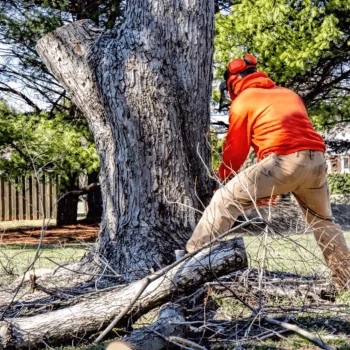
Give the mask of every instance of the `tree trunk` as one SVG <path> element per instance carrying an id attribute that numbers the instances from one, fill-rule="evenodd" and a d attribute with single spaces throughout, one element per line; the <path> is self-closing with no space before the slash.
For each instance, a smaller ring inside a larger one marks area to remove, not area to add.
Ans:
<path id="1" fill-rule="evenodd" d="M 67 192 L 60 192 L 58 197 L 59 199 L 57 206 L 57 226 L 72 225 L 77 225 L 78 203 L 79 197 L 72 195 L 67 194 L 68 190 Z"/>
<path id="2" fill-rule="evenodd" d="M 197 254 L 174 266 L 165 269 L 143 279 L 132 283 L 120 290 L 111 290 L 98 294 L 94 293 L 82 297 L 80 302 L 75 301 L 72 306 L 29 317 L 21 317 L 6 319 L 0 323 L 0 349 L 23 349 L 34 348 L 40 345 L 51 345 L 70 342 L 72 345 L 72 338 L 76 337 L 78 343 L 89 335 L 102 329 L 131 302 L 144 286 L 147 279 L 152 281 L 139 297 L 137 301 L 130 309 L 124 318 L 124 323 L 131 315 L 135 319 L 150 310 L 162 304 L 174 296 L 184 292 L 190 293 L 206 282 L 247 266 L 247 258 L 242 237 L 237 239 L 223 242 L 220 245 L 205 249 Z"/>
<path id="3" fill-rule="evenodd" d="M 79 188 L 78 185 L 78 176 L 72 174 L 69 178 L 66 184 L 61 186 L 65 188 L 60 191 L 58 196 L 57 211 L 56 224 L 57 226 L 72 225 L 76 225 L 77 223 L 78 205 L 79 197 L 75 195 L 70 194 L 70 192 L 75 191 Z"/>
<path id="4" fill-rule="evenodd" d="M 96 187 L 96 189 L 89 191 L 87 195 L 88 210 L 86 218 L 84 221 L 86 221 L 94 223 L 98 223 L 102 220 L 101 219 L 103 211 L 102 195 L 100 187 Z M 99 181 L 99 173 L 97 172 L 93 172 L 93 173 L 88 175 L 88 185 L 94 183 L 98 183 Z"/>
<path id="5" fill-rule="evenodd" d="M 175 249 L 183 248 L 198 219 L 198 209 L 203 209 L 201 202 L 205 205 L 212 194 L 205 164 L 210 166 L 210 153 L 205 139 L 209 129 L 209 108 L 213 42 L 214 1 L 210 0 L 128 0 L 125 12 L 125 20 L 120 29 L 101 33 L 89 19 L 69 24 L 44 37 L 38 42 L 37 49 L 41 57 L 57 80 L 61 82 L 76 104 L 86 116 L 95 141 L 101 167 L 100 175 L 104 214 L 99 237 L 99 254 L 105 257 L 115 270 L 127 278 L 138 278 L 172 261 Z"/>

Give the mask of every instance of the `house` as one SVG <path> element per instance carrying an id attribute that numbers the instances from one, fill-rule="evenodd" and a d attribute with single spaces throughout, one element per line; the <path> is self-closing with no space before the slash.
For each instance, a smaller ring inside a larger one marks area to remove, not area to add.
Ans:
<path id="1" fill-rule="evenodd" d="M 345 126 L 347 127 L 334 129 L 324 135 L 324 136 L 327 141 L 327 146 L 326 157 L 328 165 L 328 173 L 350 173 L 350 126 Z"/>

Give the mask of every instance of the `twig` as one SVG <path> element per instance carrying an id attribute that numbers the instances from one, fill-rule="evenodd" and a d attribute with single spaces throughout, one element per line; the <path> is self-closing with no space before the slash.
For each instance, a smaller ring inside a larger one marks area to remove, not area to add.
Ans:
<path id="1" fill-rule="evenodd" d="M 168 341 L 174 343 L 178 344 L 182 344 L 186 346 L 188 346 L 194 349 L 203 350 L 207 350 L 206 348 L 195 343 L 186 339 L 179 337 L 175 336 L 171 336 L 167 338 Z"/>
<path id="2" fill-rule="evenodd" d="M 262 315 L 261 318 L 267 322 L 275 325 L 279 325 L 281 327 L 299 334 L 303 337 L 309 340 L 319 346 L 323 349 L 330 350 L 335 350 L 335 349 L 324 342 L 318 337 L 298 326 L 289 323 L 276 320 L 267 316 Z M 243 301 L 244 305 L 247 307 L 256 314 L 257 312 L 256 310 L 247 303 Z"/>
<path id="3" fill-rule="evenodd" d="M 127 313 L 132 307 L 150 283 L 156 280 L 161 277 L 176 266 L 180 264 L 198 253 L 203 250 L 211 246 L 215 242 L 220 241 L 220 240 L 234 231 L 239 229 L 257 220 L 262 220 L 259 218 L 254 218 L 249 220 L 226 232 L 194 251 L 184 256 L 170 265 L 161 270 L 156 272 L 152 277 L 145 278 L 138 292 L 132 300 L 129 305 L 126 306 L 123 310 L 112 322 L 100 335 L 93 343 L 99 343 L 107 334 Z"/>
<path id="4" fill-rule="evenodd" d="M 165 341 L 176 345 L 182 349 L 189 350 L 194 350 L 193 348 L 189 348 L 183 345 L 170 340 L 169 338 L 171 337 L 167 337 L 159 332 L 153 329 L 151 329 L 151 332 L 157 335 L 163 339 Z"/>
<path id="5" fill-rule="evenodd" d="M 269 227 L 267 224 L 264 230 L 263 243 L 263 253 L 262 260 L 260 265 L 261 269 L 259 273 L 259 310 L 262 310 L 262 286 L 263 278 L 265 267 L 266 258 L 267 244 L 267 240 L 269 231 Z M 269 211 L 268 220 L 267 220 L 270 224 L 272 215 L 271 212 L 271 203 L 273 198 L 274 186 L 273 187 L 269 202 Z"/>
<path id="6" fill-rule="evenodd" d="M 49 219 L 47 223 L 45 223 L 45 216 L 43 202 L 42 192 L 40 186 L 40 180 L 38 171 L 35 165 L 34 159 L 33 159 L 28 150 L 27 144 L 24 139 L 24 145 L 29 155 L 30 160 L 32 164 L 37 184 L 39 201 L 41 212 L 39 210 L 39 214 L 41 214 L 43 222 L 42 223 L 40 239 L 39 243 L 36 249 L 34 259 L 26 269 L 24 273 L 20 283 L 16 288 L 12 299 L 3 312 L 0 318 L 0 321 L 4 321 L 6 313 L 11 307 L 19 292 L 24 282 L 26 273 L 33 268 L 36 262 L 41 254 L 42 246 L 45 234 L 50 221 Z M 24 138 L 23 136 L 22 134 L 22 138 Z"/>
<path id="7" fill-rule="evenodd" d="M 266 339 L 271 337 L 276 336 L 282 339 L 286 339 L 287 338 L 281 335 L 283 333 L 289 332 L 290 330 L 285 329 L 280 331 L 271 330 L 267 330 L 266 332 L 259 334 L 261 335 L 256 336 L 256 340 L 257 339 L 260 341 L 262 341 Z"/>
<path id="8" fill-rule="evenodd" d="M 327 344 L 318 337 L 300 327 L 296 325 L 276 320 L 266 316 L 263 316 L 264 320 L 272 324 L 277 325 L 286 329 L 294 332 L 299 334 L 303 337 L 309 340 L 317 345 L 323 349 L 330 350 L 335 350 L 335 349 Z"/>
<path id="9" fill-rule="evenodd" d="M 281 327 L 299 334 L 303 337 L 309 340 L 319 346 L 323 349 L 330 350 L 336 350 L 324 342 L 318 337 L 298 326 L 285 322 L 279 321 L 264 315 L 261 315 L 261 319 L 265 320 L 267 322 L 275 325 L 279 325 Z M 223 285 L 225 287 L 231 292 L 234 297 L 238 300 L 246 307 L 251 310 L 254 316 L 258 316 L 261 310 L 257 310 L 240 297 L 235 291 L 228 287 Z M 223 283 L 219 280 L 217 280 L 218 283 Z"/>
<path id="10" fill-rule="evenodd" d="M 71 272 L 76 273 L 74 274 L 84 275 L 96 277 L 102 277 L 111 278 L 115 278 L 115 275 L 99 274 L 90 273 L 86 272 L 82 272 L 72 269 L 71 269 L 64 265 L 58 263 L 50 258 L 46 257 L 43 257 L 48 260 L 60 268 L 64 269 Z M 56 270 L 57 272 L 57 267 Z"/>

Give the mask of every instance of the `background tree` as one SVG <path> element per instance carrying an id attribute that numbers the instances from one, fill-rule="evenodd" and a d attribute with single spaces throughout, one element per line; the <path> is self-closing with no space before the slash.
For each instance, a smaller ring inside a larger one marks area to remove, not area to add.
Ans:
<path id="1" fill-rule="evenodd" d="M 36 113 L 44 111 L 52 118 L 59 122 L 55 116 L 59 112 L 61 121 L 73 123 L 75 129 L 79 124 L 82 128 L 86 126 L 85 118 L 76 106 L 71 101 L 62 87 L 48 71 L 35 50 L 35 45 L 39 38 L 68 22 L 83 18 L 90 18 L 104 28 L 113 26 L 121 18 L 123 7 L 120 2 L 114 1 L 65 1 L 61 2 L 55 1 L 39 1 L 8 0 L 0 2 L 0 95 L 15 106 L 17 110 L 30 111 Z M 63 224 L 75 224 L 77 196 L 67 196 L 60 202 L 58 213 L 58 222 Z M 101 194 L 98 186 L 95 191 L 89 191 L 87 195 L 88 199 L 88 219 L 96 221 L 101 215 Z M 63 193 L 69 192 L 76 186 L 78 174 L 74 174 L 75 179 L 71 178 L 69 182 L 62 183 L 67 185 L 67 188 L 62 187 Z M 88 175 L 89 181 L 98 182 L 98 169 Z M 67 174 L 72 170 L 66 169 Z M 68 209 L 72 209 L 71 216 Z M 50 126 L 55 128 L 55 123 Z"/>
<path id="2" fill-rule="evenodd" d="M 77 223 L 77 207 L 79 194 L 70 192 L 79 190 L 79 175 L 83 173 L 92 174 L 98 170 L 99 166 L 98 159 L 90 133 L 86 126 L 80 125 L 73 125 L 65 120 L 59 112 L 52 116 L 44 112 L 37 114 L 28 113 L 22 114 L 12 109 L 2 101 L 0 105 L 0 152 L 3 156 L 0 160 L 0 176 L 13 180 L 20 176 L 28 176 L 34 173 L 40 178 L 46 173 L 54 178 L 59 178 L 59 201 L 57 205 L 57 225 L 73 224 Z"/>
<path id="3" fill-rule="evenodd" d="M 278 84 L 292 89 L 302 96 L 309 110 L 314 123 L 319 130 L 331 127 L 337 122 L 350 122 L 349 109 L 350 68 L 348 63 L 350 58 L 350 3 L 345 0 L 328 0 L 321 2 L 313 2 L 306 0 L 294 0 L 286 2 L 285 0 L 259 0 L 252 2 L 248 0 L 242 0 L 232 5 L 231 12 L 220 12 L 217 16 L 216 26 L 215 49 L 216 75 L 221 77 L 228 61 L 248 51 L 258 56 L 259 60 L 259 68 L 267 72 Z"/>
<path id="4" fill-rule="evenodd" d="M 0 91 L 8 98 L 20 99 L 23 105 L 35 110 L 43 109 L 50 111 L 58 110 L 65 111 L 70 118 L 74 113 L 75 105 L 63 103 L 68 98 L 63 88 L 48 71 L 35 50 L 36 43 L 41 37 L 66 23 L 85 18 L 91 19 L 102 28 L 111 28 L 121 19 L 123 8 L 122 1 L 114 1 L 110 0 L 104 1 L 85 0 L 79 1 L 63 1 L 37 0 L 33 1 L 21 0 L 0 1 L 0 42 L 1 46 L 0 57 L 1 68 L 0 73 Z"/>

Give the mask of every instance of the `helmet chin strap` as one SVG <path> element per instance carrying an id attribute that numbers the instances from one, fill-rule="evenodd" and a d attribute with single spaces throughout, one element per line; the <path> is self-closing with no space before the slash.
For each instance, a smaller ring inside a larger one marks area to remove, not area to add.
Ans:
<path id="1" fill-rule="evenodd" d="M 251 67 L 247 69 L 239 74 L 240 78 L 243 78 L 248 75 L 253 73 L 257 72 L 257 71 L 256 67 Z"/>
<path id="2" fill-rule="evenodd" d="M 227 83 L 228 83 L 227 86 L 228 91 L 230 94 L 231 100 L 233 100 L 232 96 L 237 97 L 237 95 L 234 90 L 236 85 L 240 80 L 249 75 L 257 72 L 257 71 L 256 67 L 249 67 L 249 68 L 240 73 L 231 81 L 228 80 Z M 234 86 L 232 88 L 232 86 L 234 82 Z"/>

